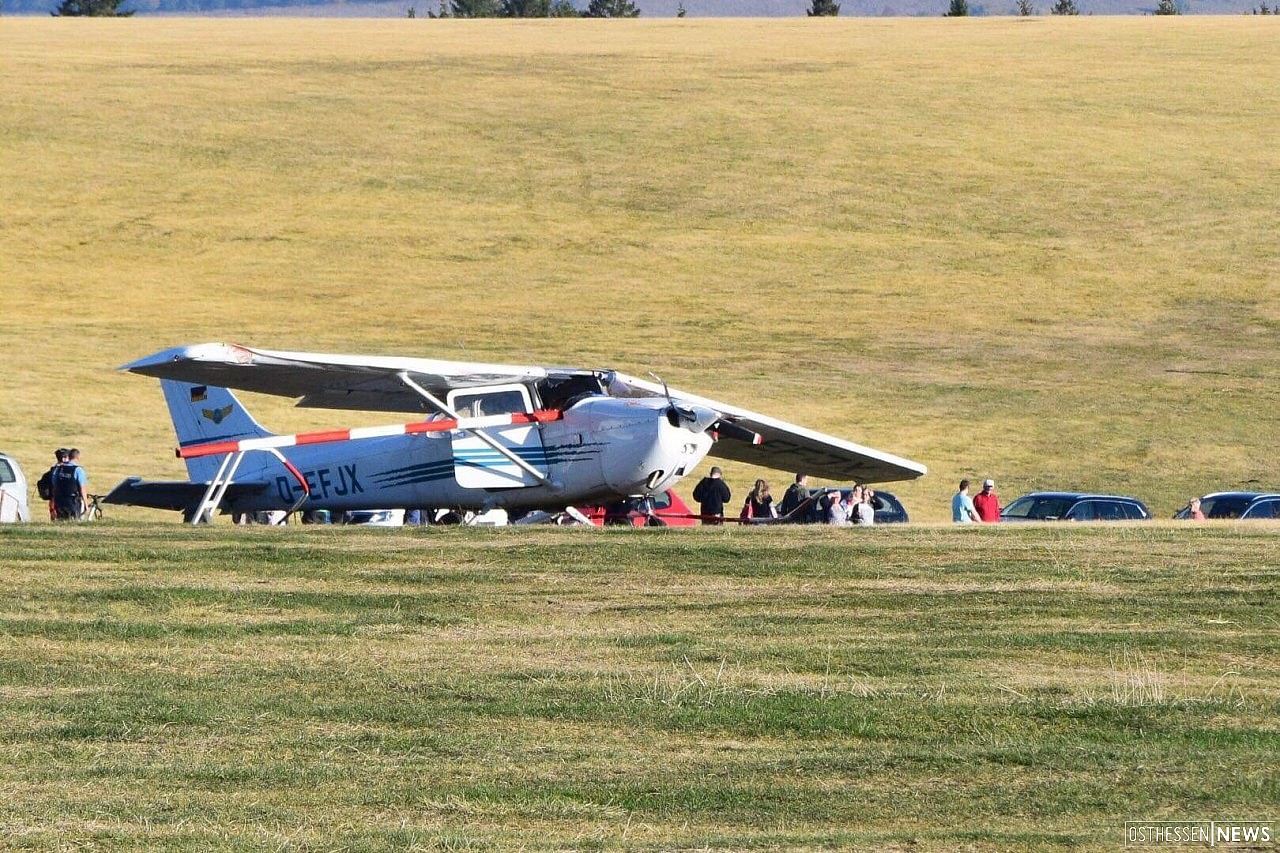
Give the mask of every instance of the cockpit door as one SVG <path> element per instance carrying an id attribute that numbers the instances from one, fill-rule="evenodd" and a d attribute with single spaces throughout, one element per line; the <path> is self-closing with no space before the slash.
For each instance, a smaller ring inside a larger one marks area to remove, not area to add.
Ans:
<path id="1" fill-rule="evenodd" d="M 459 430 L 452 433 L 452 448 L 455 476 L 458 485 L 465 488 L 517 488 L 538 485 L 540 481 L 471 432 Z M 529 391 L 524 385 L 514 384 L 473 389 L 459 389 L 449 392 L 447 404 L 462 417 L 482 417 L 533 411 Z M 509 425 L 484 428 L 486 433 L 546 477 L 548 467 L 541 431 L 536 425 Z"/>

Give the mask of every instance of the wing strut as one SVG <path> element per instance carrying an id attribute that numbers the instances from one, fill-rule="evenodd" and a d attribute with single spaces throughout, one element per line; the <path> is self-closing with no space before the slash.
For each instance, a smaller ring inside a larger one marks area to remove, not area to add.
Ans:
<path id="1" fill-rule="evenodd" d="M 481 429 L 464 427 L 463 428 L 541 483 L 554 489 L 559 488 L 549 478 L 516 454 Z M 407 371 L 399 371 L 396 375 L 405 385 L 425 399 L 443 413 L 456 420 L 462 420 L 457 412 L 451 409 L 442 401 L 410 378 Z"/>
<path id="2" fill-rule="evenodd" d="M 302 488 L 302 497 L 286 512 L 292 514 L 308 499 L 310 492 L 308 484 L 298 469 L 287 460 L 280 451 L 272 447 L 242 449 L 226 456 L 211 481 L 190 521 L 192 525 L 199 525 L 207 519 L 212 520 L 212 515 L 217 510 L 233 480 L 234 475 L 246 454 L 255 450 L 264 450 L 276 456 L 284 466 L 298 481 Z"/>

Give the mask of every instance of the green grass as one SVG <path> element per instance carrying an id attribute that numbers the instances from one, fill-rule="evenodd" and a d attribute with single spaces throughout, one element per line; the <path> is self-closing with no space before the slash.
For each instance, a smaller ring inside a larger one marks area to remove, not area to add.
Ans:
<path id="1" fill-rule="evenodd" d="M 100 487 L 127 475 L 180 476 L 156 384 L 110 370 L 163 346 L 224 338 L 269 347 L 618 366 L 924 461 L 932 475 L 898 489 L 917 519 L 945 520 L 947 498 L 960 476 L 995 476 L 1007 497 L 1045 486 L 1136 492 L 1165 517 L 1194 494 L 1251 480 L 1276 488 L 1268 420 L 1275 406 L 1279 253 L 1272 235 L 1280 96 L 1272 83 L 1275 19 L 1242 17 L 1158 19 L 479 21 L 1 19 L 0 274 L 4 284 L 1 446 L 38 471 L 56 445 L 77 444 Z M 386 416 L 295 413 L 280 401 L 252 400 L 267 425 L 281 430 L 369 422 Z M 730 465 L 733 482 L 748 483 L 758 472 Z"/>
<path id="2" fill-rule="evenodd" d="M 108 522 L 94 527 L 0 529 L 0 714 L 0 823 L 10 849 L 468 849 L 1085 848 L 1118 848 L 1124 819 L 1266 816 L 1280 797 L 1273 769 L 1280 748 L 1276 584 L 1280 540 L 1269 526 L 714 531 L 190 529 Z"/>

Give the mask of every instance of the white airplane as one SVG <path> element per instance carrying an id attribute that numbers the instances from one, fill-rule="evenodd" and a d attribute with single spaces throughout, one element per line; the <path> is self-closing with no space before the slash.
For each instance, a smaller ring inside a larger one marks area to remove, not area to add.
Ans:
<path id="1" fill-rule="evenodd" d="M 123 366 L 121 370 L 160 378 L 190 481 L 163 482 L 126 478 L 105 501 L 181 511 L 195 524 L 219 510 L 231 513 L 306 509 L 428 508 L 554 510 L 661 492 L 691 472 L 708 455 L 831 479 L 879 482 L 912 479 L 927 473 L 923 465 L 753 412 L 614 371 L 262 350 L 232 344 L 212 343 L 168 349 Z M 300 398 L 297 406 L 426 415 L 408 423 L 287 435 L 270 434 L 240 405 L 230 388 Z"/>

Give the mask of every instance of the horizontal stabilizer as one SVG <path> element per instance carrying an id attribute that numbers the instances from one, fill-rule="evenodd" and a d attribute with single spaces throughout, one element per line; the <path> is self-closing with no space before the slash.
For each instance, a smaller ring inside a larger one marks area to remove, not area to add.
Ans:
<path id="1" fill-rule="evenodd" d="M 130 477 L 122 481 L 103 499 L 104 503 L 144 507 L 177 511 L 193 511 L 199 504 L 208 488 L 207 484 L 188 481 L 144 481 L 138 477 Z M 227 498 L 233 501 L 238 497 L 257 495 L 269 487 L 268 482 L 256 481 L 233 482 L 228 489 Z"/>

